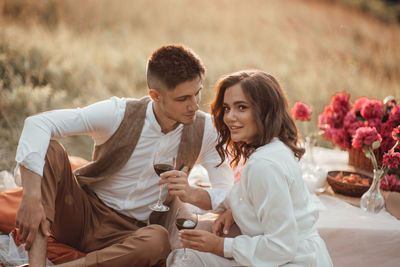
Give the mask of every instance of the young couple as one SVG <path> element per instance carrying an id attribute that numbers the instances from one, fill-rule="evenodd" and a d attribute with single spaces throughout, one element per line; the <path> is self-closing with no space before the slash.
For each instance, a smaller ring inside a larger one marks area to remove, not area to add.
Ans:
<path id="1" fill-rule="evenodd" d="M 188 48 L 170 44 L 157 49 L 148 59 L 147 80 L 150 96 L 139 99 L 112 98 L 80 109 L 57 110 L 36 115 L 26 119 L 17 150 L 16 160 L 21 173 L 23 196 L 17 215 L 16 224 L 29 252 L 30 266 L 45 266 L 47 237 L 51 232 L 57 240 L 86 253 L 85 257 L 59 266 L 164 266 L 171 249 L 168 231 L 158 224 L 165 222 L 165 216 L 153 216 L 149 206 L 157 201 L 160 184 L 167 184 L 163 199 L 179 200 L 207 210 L 225 207 L 226 211 L 214 222 L 213 232 L 186 230 L 180 232 L 179 237 L 184 247 L 190 248 L 189 255 L 197 260 L 196 266 L 229 266 L 236 265 L 259 266 L 332 266 L 324 241 L 319 236 L 315 225 L 318 214 L 310 199 L 302 180 L 298 161 L 305 151 L 297 145 L 297 130 L 289 112 L 286 97 L 275 78 L 261 71 L 245 71 L 228 75 L 219 82 L 216 97 L 212 105 L 211 116 L 198 110 L 205 69 L 199 58 Z M 72 173 L 66 150 L 51 137 L 79 134 L 91 136 L 95 142 L 92 162 Z M 206 167 L 213 189 L 194 188 L 188 184 L 187 177 L 195 163 Z M 176 158 L 176 169 L 163 173 L 161 181 L 154 171 L 152 159 L 157 152 Z M 245 162 L 241 181 L 228 193 L 233 183 L 233 174 L 227 160 L 232 159 L 230 165 L 236 165 L 240 161 Z M 243 234 L 233 238 L 222 238 L 219 233 L 228 231 L 233 222 L 238 225 Z M 171 255 L 167 264 L 174 265 Z"/>

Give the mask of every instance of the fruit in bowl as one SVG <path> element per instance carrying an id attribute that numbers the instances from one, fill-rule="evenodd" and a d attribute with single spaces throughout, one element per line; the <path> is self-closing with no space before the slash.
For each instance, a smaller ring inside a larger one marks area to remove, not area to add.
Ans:
<path id="1" fill-rule="evenodd" d="M 337 170 L 339 171 L 329 171 L 327 175 L 327 179 L 328 183 L 331 187 L 334 192 L 337 193 L 349 196 L 357 197 L 361 197 L 363 193 L 365 193 L 369 188 L 372 181 L 372 177 L 360 173 L 347 171 L 343 171 Z"/>
<path id="2" fill-rule="evenodd" d="M 343 175 L 343 171 L 340 171 L 335 177 L 336 180 L 341 181 L 344 183 L 358 184 L 363 185 L 370 186 L 370 182 L 368 178 L 362 178 L 359 174 L 353 173 L 351 173 L 347 175 Z"/>

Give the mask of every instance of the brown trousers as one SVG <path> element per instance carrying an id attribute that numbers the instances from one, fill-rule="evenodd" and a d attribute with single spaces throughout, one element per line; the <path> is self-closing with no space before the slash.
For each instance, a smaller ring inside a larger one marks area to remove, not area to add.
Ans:
<path id="1" fill-rule="evenodd" d="M 85 186 L 81 187 L 71 169 L 66 151 L 57 141 L 52 140 L 47 151 L 41 188 L 44 209 L 47 217 L 51 224 L 51 230 L 58 241 L 69 245 L 87 254 L 85 258 L 85 266 L 152 266 L 163 265 L 171 249 L 168 232 L 164 227 L 154 224 L 147 226 L 141 222 L 118 213 L 98 199 L 95 193 Z"/>

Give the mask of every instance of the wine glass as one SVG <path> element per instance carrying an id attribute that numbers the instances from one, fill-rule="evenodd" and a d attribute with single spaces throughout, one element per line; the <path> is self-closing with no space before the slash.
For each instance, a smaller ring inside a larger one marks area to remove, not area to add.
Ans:
<path id="1" fill-rule="evenodd" d="M 198 220 L 198 216 L 197 211 L 196 213 L 194 209 L 191 209 L 187 207 L 179 207 L 176 213 L 175 222 L 175 223 L 178 230 L 187 229 L 193 229 L 197 226 Z M 188 258 L 186 252 L 186 248 L 184 248 L 184 252 L 183 255 L 178 255 L 178 259 L 184 266 L 188 266 L 191 262 L 190 258 Z"/>
<path id="2" fill-rule="evenodd" d="M 176 157 L 166 156 L 162 153 L 157 152 L 154 157 L 153 166 L 156 173 L 159 177 L 163 172 L 169 171 L 175 169 L 175 158 Z M 161 200 L 163 185 L 161 185 L 159 189 L 159 194 L 157 202 L 154 204 L 149 205 L 149 208 L 154 211 L 156 211 L 165 212 L 169 210 L 169 207 L 164 205 Z"/>

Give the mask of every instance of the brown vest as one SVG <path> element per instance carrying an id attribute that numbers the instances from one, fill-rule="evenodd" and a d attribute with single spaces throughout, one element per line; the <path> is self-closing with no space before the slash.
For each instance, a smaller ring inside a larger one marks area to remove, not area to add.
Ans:
<path id="1" fill-rule="evenodd" d="M 75 174 L 80 184 L 85 185 L 106 179 L 120 170 L 127 162 L 131 156 L 136 146 L 141 134 L 146 114 L 147 105 L 150 100 L 149 96 L 138 99 L 127 99 L 124 117 L 117 131 L 103 144 L 94 147 L 93 156 L 93 161 L 86 165 L 76 170 Z M 176 165 L 179 170 L 186 166 L 190 171 L 197 159 L 201 149 L 205 122 L 205 114 L 198 110 L 194 123 L 183 126 L 182 134 L 177 156 Z"/>

